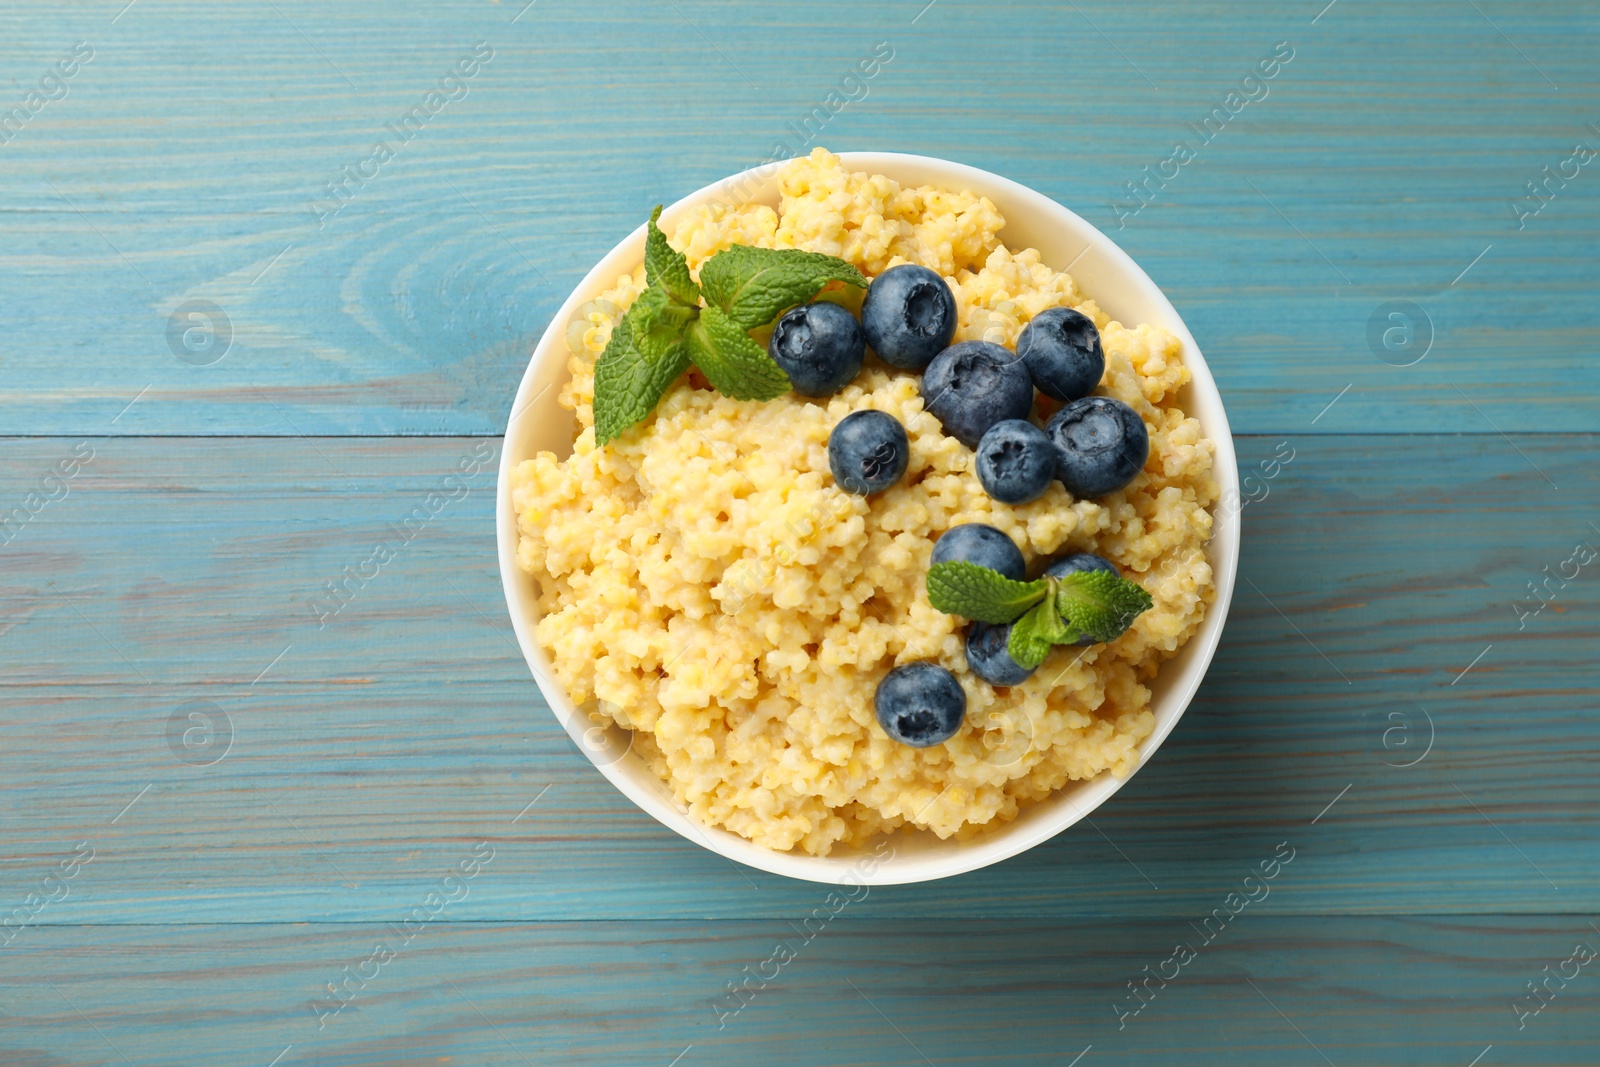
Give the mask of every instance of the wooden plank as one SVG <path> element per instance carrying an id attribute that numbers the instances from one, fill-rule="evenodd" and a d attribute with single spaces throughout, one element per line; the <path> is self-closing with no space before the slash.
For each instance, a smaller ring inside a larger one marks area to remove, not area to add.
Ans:
<path id="1" fill-rule="evenodd" d="M 1426 919 L 1289 917 L 1243 911 L 1209 943 L 1185 922 L 1048 921 L 1037 923 L 864 921 L 847 911 L 803 930 L 797 922 L 476 924 L 434 919 L 404 939 L 385 924 L 51 928 L 28 930 L 0 958 L 0 1057 L 8 1064 L 90 1065 L 129 1062 L 145 1067 L 335 1063 L 352 1067 L 403 1064 L 817 1064 L 1132 1064 L 1173 1061 L 1273 1065 L 1465 1067 L 1467 1063 L 1589 1064 L 1600 1033 L 1592 964 L 1564 984 L 1552 977 L 1543 1010 L 1519 1017 L 1512 1005 L 1532 1002 L 1525 984 L 1555 974 L 1580 943 L 1595 951 L 1600 935 L 1576 917 Z M 1127 984 L 1157 971 L 1141 1008 Z M 1183 967 L 1163 966 L 1180 942 L 1196 953 Z M 351 978 L 338 1011 L 325 986 L 345 980 Z M 742 1008 L 726 988 L 752 975 Z M 380 942 L 395 955 L 366 963 Z M 769 964 L 782 944 L 794 958 Z"/>
<path id="2" fill-rule="evenodd" d="M 631 806 L 578 755 L 541 704 L 505 624 L 493 554 L 490 470 L 479 474 L 322 629 L 305 601 L 362 558 L 465 458 L 492 453 L 494 440 L 97 439 L 68 488 L 1 547 L 0 728 L 6 737 L 0 875 L 17 902 L 80 841 L 98 850 L 69 895 L 37 916 L 38 923 L 357 920 L 409 906 L 475 841 L 503 847 L 495 878 L 452 913 L 457 919 L 730 918 L 786 915 L 811 907 L 818 889 L 740 869 L 666 832 Z M 1592 768 L 1600 747 L 1593 649 L 1598 588 L 1591 564 L 1519 632 L 1512 602 L 1535 606 L 1524 586 L 1568 559 L 1575 542 L 1597 543 L 1592 436 L 1294 438 L 1294 457 L 1246 508 L 1242 580 L 1222 650 L 1196 703 L 1162 753 L 1089 825 L 985 873 L 873 895 L 862 916 L 1199 915 L 1285 839 L 1302 855 L 1273 898 L 1285 914 L 1583 912 L 1600 908 L 1600 833 Z M 78 441 L 9 439 L 0 500 L 20 503 Z M 168 735 L 193 702 L 231 727 L 231 748 L 214 764 Z M 1239 441 L 1245 469 L 1284 451 L 1272 437 Z"/>
<path id="3" fill-rule="evenodd" d="M 880 40 L 895 56 L 822 130 L 829 147 L 907 149 L 977 164 L 1035 186 L 1110 230 L 1172 296 L 1210 357 L 1238 429 L 1256 433 L 1588 431 L 1599 375 L 1594 350 L 1600 187 L 1587 166 L 1552 183 L 1548 205 L 1519 222 L 1514 204 L 1597 134 L 1591 4 L 1430 1 L 1376 6 L 1229 4 L 1106 5 L 812 3 L 796 14 L 729 0 L 688 0 L 645 18 L 617 5 L 438 3 L 336 8 L 306 2 L 217 6 L 184 1 L 137 5 L 113 19 L 97 7 L 14 5 L 0 19 L 12 56 L 8 108 L 81 39 L 95 55 L 6 145 L 0 192 L 0 274 L 10 307 L 0 365 L 0 427 L 23 434 L 466 434 L 498 432 L 529 349 L 572 284 L 651 207 L 803 142 L 791 132 Z M 320 220 L 308 205 L 482 40 L 495 56 L 336 216 Z M 1421 305 L 1436 335 L 1428 358 L 1410 368 L 1386 365 L 1368 347 L 1369 322 L 1393 299 Z M 178 360 L 167 335 L 177 308 L 193 300 L 221 308 L 233 340 L 221 362 L 203 368 Z M 1281 41 L 1295 57 L 1206 144 L 1192 132 Z M 1120 226 L 1115 201 L 1187 138 L 1199 153 Z"/>

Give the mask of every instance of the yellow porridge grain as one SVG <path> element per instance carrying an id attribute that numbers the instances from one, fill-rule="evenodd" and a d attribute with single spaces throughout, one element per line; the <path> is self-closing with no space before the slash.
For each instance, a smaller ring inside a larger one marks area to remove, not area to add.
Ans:
<path id="1" fill-rule="evenodd" d="M 593 445 L 592 369 L 615 320 L 644 287 L 643 265 L 590 305 L 589 325 L 576 327 L 562 403 L 575 412 L 581 430 L 569 457 L 543 452 L 515 468 L 512 492 L 520 528 L 519 561 L 540 588 L 537 634 L 573 701 L 636 732 L 634 746 L 694 817 L 774 849 L 821 854 L 908 825 L 945 837 L 974 834 L 1075 780 L 1130 772 L 1154 723 L 1145 682 L 1196 631 L 1215 592 L 1204 548 L 1211 531 L 1213 445 L 1175 400 L 1188 375 L 1177 339 L 1161 328 L 1117 324 L 1033 250 L 1010 251 L 997 240 L 1004 221 L 989 200 L 966 192 L 904 187 L 886 177 L 850 172 L 820 148 L 782 171 L 780 207 L 711 205 L 685 214 L 667 236 L 694 268 L 731 243 L 800 248 L 840 256 L 873 277 L 901 261 L 923 264 L 947 278 L 959 308 L 958 340 L 982 338 L 1011 347 L 1023 325 L 1047 307 L 1075 306 L 1100 328 L 1108 366 L 1099 391 L 1130 404 L 1148 424 L 1151 450 L 1143 474 L 1123 490 L 1095 500 L 1075 500 L 1056 482 L 1037 501 L 1012 507 L 990 500 L 975 475 L 972 454 L 923 410 L 916 376 L 870 362 L 856 380 L 832 398 L 737 402 L 680 378 L 649 419 L 600 450 Z M 1023 685 L 996 689 L 966 671 L 962 620 L 932 609 L 922 583 L 937 535 L 963 522 L 986 522 L 1011 535 L 1029 561 L 1080 549 L 1106 556 L 1151 593 L 1155 605 L 1111 644 L 1057 649 Z M 966 725 L 945 744 L 918 750 L 892 742 L 875 722 L 873 690 L 888 669 L 921 658 L 954 670 L 969 698 Z M 826 459 L 829 430 L 848 413 L 867 407 L 885 411 L 904 423 L 910 440 L 909 468 L 899 485 L 868 499 L 836 488 Z"/>

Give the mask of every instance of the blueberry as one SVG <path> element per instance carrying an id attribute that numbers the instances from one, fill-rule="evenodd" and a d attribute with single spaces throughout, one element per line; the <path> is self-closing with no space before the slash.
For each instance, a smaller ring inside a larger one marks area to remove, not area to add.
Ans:
<path id="1" fill-rule="evenodd" d="M 951 341 L 957 324 L 957 311 L 953 295 L 943 278 L 932 270 L 914 264 L 902 264 L 889 269 L 871 282 L 861 309 L 861 323 L 867 341 L 880 359 L 895 367 L 921 371 Z"/>
<path id="2" fill-rule="evenodd" d="M 1036 668 L 1024 668 L 1010 656 L 1007 648 L 1013 624 L 995 625 L 975 621 L 967 631 L 965 649 L 969 668 L 982 679 L 996 686 L 1011 686 L 1019 684 L 1031 676 Z"/>
<path id="3" fill-rule="evenodd" d="M 855 377 L 864 362 L 865 337 L 861 325 L 849 310 L 835 303 L 819 302 L 795 307 L 780 318 L 775 325 L 769 343 L 769 355 L 787 374 L 795 391 L 808 396 L 826 396 L 835 393 Z"/>
<path id="4" fill-rule="evenodd" d="M 1052 577 L 1063 578 L 1070 574 L 1085 571 L 1104 571 L 1120 575 L 1120 570 L 1114 563 L 1100 556 L 1086 552 L 1077 552 L 1057 559 L 1046 567 L 1044 574 Z"/>
<path id="5" fill-rule="evenodd" d="M 850 413 L 836 425 L 830 434 L 828 445 L 830 467 L 837 484 L 849 493 L 868 495 L 884 490 L 899 480 L 906 470 L 909 456 L 909 443 L 904 427 L 893 417 L 877 410 L 863 410 Z"/>
<path id="6" fill-rule="evenodd" d="M 1095 554 L 1084 552 L 1076 552 L 1060 558 L 1054 561 L 1045 569 L 1044 574 L 1052 577 L 1061 578 L 1073 573 L 1084 571 L 1106 571 L 1120 576 L 1119 568 L 1112 562 Z M 1094 639 L 1086 636 L 1076 642 L 1077 646 L 1094 644 Z"/>
<path id="7" fill-rule="evenodd" d="M 976 470 L 981 483 L 991 499 L 1008 504 L 1024 504 L 1041 496 L 1055 476 L 1056 460 L 1055 447 L 1048 435 L 1028 421 L 1021 419 L 1009 419 L 995 424 L 982 437 L 976 451 Z"/>
<path id="8" fill-rule="evenodd" d="M 991 569 L 1012 580 L 1023 581 L 1025 576 L 1025 562 L 1021 552 L 1009 536 L 992 526 L 975 523 L 954 526 L 944 532 L 933 546 L 931 563 L 966 561 Z"/>
<path id="9" fill-rule="evenodd" d="M 1070 403 L 1049 420 L 1046 430 L 1057 449 L 1057 476 L 1071 493 L 1080 499 L 1103 496 L 1127 485 L 1141 470 L 1148 456 L 1149 442 L 1146 428 L 1140 416 L 1121 401 L 1101 396 L 1089 396 Z"/>
<path id="10" fill-rule="evenodd" d="M 1099 334 L 1093 322 L 1086 316 L 1070 308 L 1052 308 L 1034 317 L 1023 329 L 1017 339 L 1016 347 L 1039 390 L 1060 401 L 1073 401 L 1088 395 L 1099 383 L 1104 371 L 1105 362 Z"/>
<path id="11" fill-rule="evenodd" d="M 918 661 L 895 668 L 878 684 L 874 699 L 875 712 L 880 725 L 891 739 L 912 747 L 922 748 L 942 743 L 954 735 L 961 727 L 966 712 L 966 696 L 956 678 L 949 670 L 928 661 Z"/>
<path id="12" fill-rule="evenodd" d="M 1025 366 L 1015 354 L 998 345 L 982 341 L 965 341 L 945 349 L 928 366 L 920 385 L 926 409 L 939 419 L 945 431 L 970 448 L 975 447 L 988 429 L 1002 420 L 1025 418 L 1032 407 L 1034 392 L 1031 378 Z"/>

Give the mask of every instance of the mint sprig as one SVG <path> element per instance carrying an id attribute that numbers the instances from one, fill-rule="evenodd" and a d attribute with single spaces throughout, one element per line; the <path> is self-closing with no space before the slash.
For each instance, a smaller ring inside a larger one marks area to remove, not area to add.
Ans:
<path id="1" fill-rule="evenodd" d="M 661 210 L 658 205 L 647 224 L 645 260 L 647 287 L 616 326 L 595 368 L 593 408 L 597 445 L 604 445 L 650 414 L 664 393 L 690 365 L 697 366 L 719 393 L 741 400 L 771 400 L 791 388 L 787 375 L 747 332 L 772 322 L 786 308 L 811 300 L 824 287 L 835 280 L 863 289 L 868 281 L 855 267 L 835 257 L 793 249 L 766 249 L 736 245 L 715 254 L 702 265 L 700 285 L 690 275 L 686 258 L 671 246 L 657 224 Z"/>
<path id="2" fill-rule="evenodd" d="M 993 624 L 1014 623 L 1006 650 L 1021 667 L 1037 668 L 1054 645 L 1073 644 L 1086 637 L 1096 642 L 1111 642 L 1127 630 L 1137 616 L 1154 605 L 1150 594 L 1136 583 L 1107 571 L 1079 571 L 1061 578 L 1047 577 L 1030 582 L 1016 582 L 988 568 L 966 561 L 946 561 L 930 566 L 926 580 L 930 603 L 938 610 Z"/>

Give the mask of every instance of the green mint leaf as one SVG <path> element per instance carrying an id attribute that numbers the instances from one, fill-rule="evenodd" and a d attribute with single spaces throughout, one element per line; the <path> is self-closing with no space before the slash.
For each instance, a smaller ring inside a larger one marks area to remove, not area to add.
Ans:
<path id="1" fill-rule="evenodd" d="M 647 227 L 645 258 L 647 284 L 653 288 L 659 288 L 676 303 L 689 307 L 698 306 L 701 291 L 691 277 L 685 257 L 672 248 L 657 224 L 662 208 L 659 204 L 651 214 Z"/>
<path id="2" fill-rule="evenodd" d="M 642 293 L 626 314 L 634 347 L 648 361 L 653 363 L 662 359 L 676 347 L 682 347 L 684 333 L 700 310 L 676 303 L 664 289 L 652 286 Z"/>
<path id="3" fill-rule="evenodd" d="M 938 610 L 976 620 L 997 624 L 1012 622 L 1030 608 L 1046 599 L 1048 591 L 1047 581 L 1019 582 L 1009 579 L 995 571 L 967 561 L 946 561 L 930 566 L 926 579 L 930 602 Z"/>
<path id="4" fill-rule="evenodd" d="M 722 310 L 740 329 L 753 329 L 771 323 L 784 308 L 810 301 L 829 281 L 842 281 L 858 288 L 866 288 L 867 280 L 855 267 L 836 257 L 794 249 L 769 249 L 736 245 L 712 255 L 701 267 L 700 278 L 708 303 Z"/>
<path id="5" fill-rule="evenodd" d="M 690 365 L 686 346 L 681 342 L 654 361 L 647 360 L 634 346 L 628 317 L 624 316 L 617 323 L 605 349 L 595 366 L 593 411 L 597 446 L 604 445 L 650 414 L 663 394 Z"/>
<path id="6" fill-rule="evenodd" d="M 1151 608 L 1153 601 L 1149 593 L 1136 583 L 1106 571 L 1078 571 L 1059 580 L 1055 598 L 1056 608 L 1071 628 L 1099 642 L 1110 642 L 1125 632 L 1139 614 Z"/>
<path id="7" fill-rule="evenodd" d="M 1043 662 L 1054 645 L 1070 639 L 1075 635 L 1067 633 L 1065 625 L 1047 598 L 1034 606 L 1013 623 L 1007 646 L 1008 653 L 1019 665 L 1029 669 L 1035 668 Z"/>
<path id="8" fill-rule="evenodd" d="M 745 328 L 732 321 L 716 307 L 708 307 L 701 312 L 697 320 L 690 324 L 685 336 L 690 357 L 713 386 L 724 395 L 741 400 L 770 400 L 790 390 L 791 384 L 786 374 L 748 334 Z"/>

